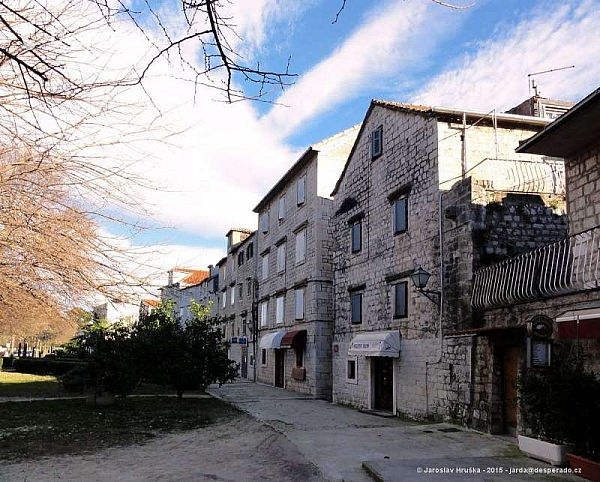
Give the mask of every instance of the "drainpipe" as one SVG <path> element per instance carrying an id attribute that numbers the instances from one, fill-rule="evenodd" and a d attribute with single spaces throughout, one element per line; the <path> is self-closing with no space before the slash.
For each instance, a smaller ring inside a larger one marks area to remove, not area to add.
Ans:
<path id="1" fill-rule="evenodd" d="M 442 324 L 443 320 L 444 282 L 444 274 L 443 265 L 444 261 L 443 238 L 442 206 L 442 197 L 443 193 L 440 191 L 439 195 L 438 218 L 439 239 L 440 247 L 440 270 L 439 285 L 440 293 L 439 312 L 438 333 L 439 341 L 438 352 L 436 360 L 431 362 L 427 361 L 425 365 L 426 370 L 425 375 L 426 401 L 426 416 L 429 412 L 428 376 L 429 366 L 438 364 L 442 361 L 443 341 Z"/>
<path id="2" fill-rule="evenodd" d="M 462 173 L 462 179 L 465 179 L 467 171 L 467 160 L 466 137 L 466 112 L 463 112 L 462 119 L 462 133 L 461 137 L 462 143 L 461 161 Z M 440 203 L 441 205 L 441 198 Z"/>

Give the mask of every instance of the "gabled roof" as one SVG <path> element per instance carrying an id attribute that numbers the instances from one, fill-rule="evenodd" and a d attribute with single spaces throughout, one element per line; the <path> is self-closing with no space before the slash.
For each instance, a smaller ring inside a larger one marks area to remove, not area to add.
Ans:
<path id="1" fill-rule="evenodd" d="M 524 142 L 515 151 L 521 153 L 539 154 L 567 158 L 572 156 L 593 142 L 599 142 L 600 138 L 600 88 L 598 88 L 557 119 L 548 125 L 542 130 Z"/>
<path id="2" fill-rule="evenodd" d="M 335 196 L 344 177 L 350 161 L 362 136 L 367 121 L 374 107 L 381 107 L 397 111 L 409 113 L 429 117 L 443 118 L 456 121 L 462 119 L 463 115 L 470 119 L 481 119 L 487 117 L 492 118 L 490 113 L 460 109 L 431 106 L 373 99 L 370 104 L 364 118 L 359 132 L 338 180 L 331 194 L 332 197 Z M 511 114 L 499 113 L 495 115 L 496 122 L 506 124 L 523 124 L 533 127 L 542 127 L 547 125 L 550 121 L 549 119 Z"/>
<path id="3" fill-rule="evenodd" d="M 311 147 L 308 147 L 300 157 L 264 197 L 252 211 L 256 213 L 259 213 L 265 205 L 273 199 L 283 188 L 288 182 L 292 178 L 301 170 L 304 165 L 315 157 L 319 153 Z"/>

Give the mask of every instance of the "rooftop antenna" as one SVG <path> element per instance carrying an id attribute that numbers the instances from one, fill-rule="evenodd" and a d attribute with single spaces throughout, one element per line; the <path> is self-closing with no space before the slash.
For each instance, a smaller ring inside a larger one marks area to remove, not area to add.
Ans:
<path id="1" fill-rule="evenodd" d="M 538 87 L 535 81 L 535 79 L 531 76 L 544 74 L 568 69 L 575 68 L 575 65 L 567 66 L 559 68 L 552 69 L 531 73 L 528 74 L 528 83 L 529 93 L 530 95 L 533 88 L 535 97 L 539 96 Z"/>

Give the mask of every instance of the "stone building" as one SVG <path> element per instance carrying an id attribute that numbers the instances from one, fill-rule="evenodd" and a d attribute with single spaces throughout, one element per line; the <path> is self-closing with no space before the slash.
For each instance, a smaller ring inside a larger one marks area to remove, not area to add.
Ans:
<path id="1" fill-rule="evenodd" d="M 240 366 L 240 377 L 255 379 L 254 366 L 254 331 L 255 319 L 254 314 L 255 288 L 255 249 L 256 231 L 240 228 L 232 228 L 227 234 L 227 256 L 217 263 L 218 273 L 218 297 L 215 304 L 215 314 L 223 320 L 225 336 L 230 345 L 229 352 L 229 358 L 237 362 Z"/>
<path id="2" fill-rule="evenodd" d="M 258 316 L 260 341 L 257 354 L 257 380 L 317 397 L 331 399 L 331 341 L 333 317 L 333 279 L 331 249 L 333 241 L 330 223 L 333 203 L 329 195 L 345 161 L 358 131 L 358 125 L 308 148 L 253 210 L 259 214 L 259 228 L 256 236 L 257 242 Z"/>
<path id="3" fill-rule="evenodd" d="M 509 424 L 520 430 L 520 413 L 510 399 L 517 395 L 510 383 L 518 369 L 552 369 L 552 356 L 557 351 L 581 354 L 586 368 L 597 373 L 600 369 L 600 88 L 517 148 L 517 152 L 562 157 L 565 161 L 568 237 L 524 254 L 518 255 L 476 271 L 472 304 L 482 327 L 475 340 L 485 361 L 477 365 L 473 376 L 482 389 L 474 404 L 475 425 L 493 432 L 503 432 Z M 480 420 L 485 415 L 490 421 Z"/>
<path id="4" fill-rule="evenodd" d="M 476 323 L 471 304 L 473 272 L 481 261 L 490 262 L 564 237 L 564 166 L 561 159 L 514 153 L 520 142 L 543 129 L 551 120 L 511 114 L 482 113 L 374 100 L 370 105 L 350 156 L 334 189 L 334 285 L 335 317 L 333 339 L 333 402 L 419 418 L 471 420 L 479 381 L 474 379 L 473 364 L 487 355 L 473 342 Z M 410 278 L 420 266 L 431 277 L 425 289 L 417 289 Z"/>
<path id="5" fill-rule="evenodd" d="M 212 267 L 207 270 L 196 269 L 181 267 L 176 267 L 168 271 L 168 284 L 160 288 L 161 294 L 161 303 L 169 300 L 174 303 L 174 315 L 182 322 L 191 318 L 192 315 L 190 309 L 192 300 L 202 304 L 207 304 L 214 298 L 213 294 L 209 289 L 207 281 L 211 276 Z"/>

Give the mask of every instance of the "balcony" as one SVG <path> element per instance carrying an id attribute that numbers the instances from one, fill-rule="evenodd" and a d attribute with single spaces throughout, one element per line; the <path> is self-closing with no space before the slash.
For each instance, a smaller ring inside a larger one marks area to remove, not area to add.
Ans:
<path id="1" fill-rule="evenodd" d="M 473 293 L 471 303 L 474 308 L 485 309 L 498 307 L 565 294 L 600 288 L 600 226 L 593 228 L 560 241 L 481 269 L 475 272 Z"/>
<path id="2" fill-rule="evenodd" d="M 470 174 L 474 179 L 483 180 L 488 190 L 521 193 L 550 194 L 565 195 L 565 182 L 564 161 L 549 159 L 535 160 L 495 159 L 486 158 L 471 168 Z"/>

